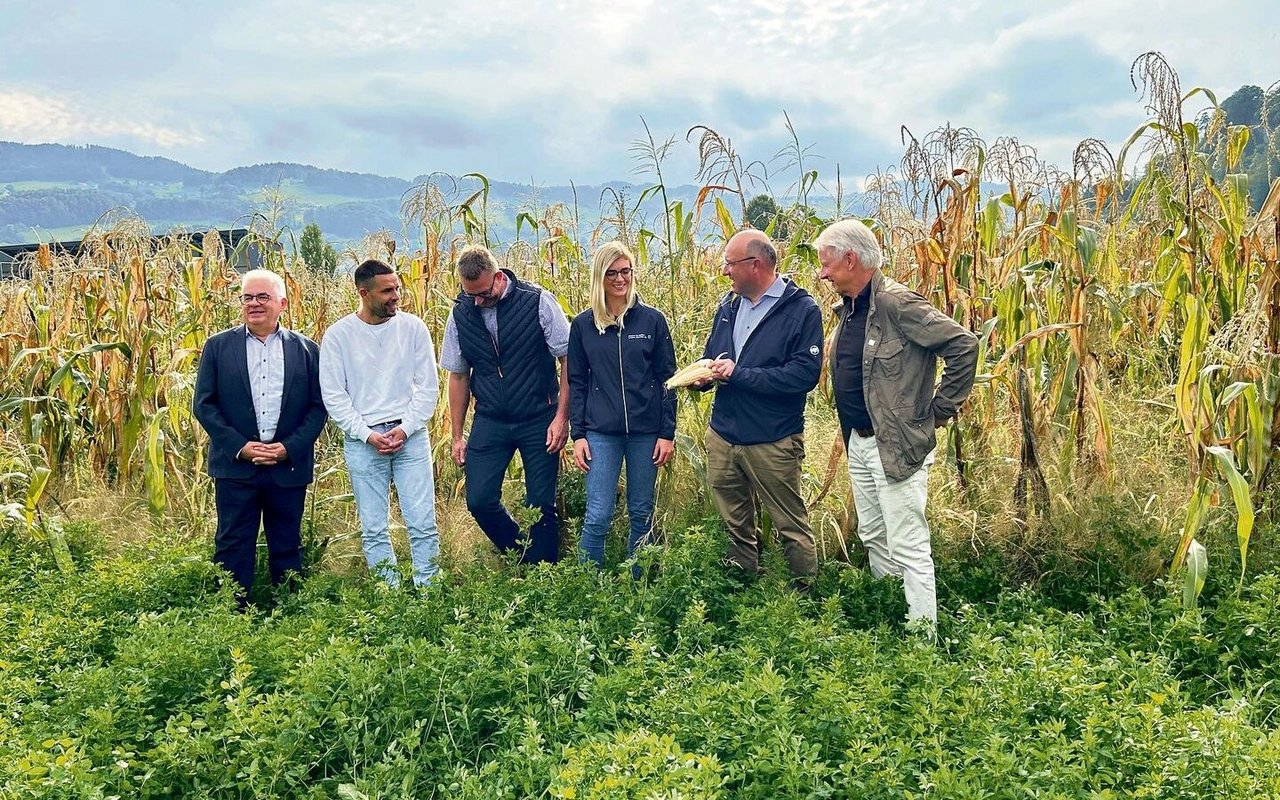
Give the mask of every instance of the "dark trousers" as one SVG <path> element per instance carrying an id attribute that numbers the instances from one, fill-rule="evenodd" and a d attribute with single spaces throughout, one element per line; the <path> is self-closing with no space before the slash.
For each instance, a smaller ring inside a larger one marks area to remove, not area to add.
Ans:
<path id="1" fill-rule="evenodd" d="M 215 541 L 214 561 L 229 572 L 240 587 L 237 593 L 243 606 L 254 581 L 257 537 L 261 525 L 267 542 L 269 570 L 273 584 L 279 584 L 289 571 L 302 572 L 300 529 L 307 486 L 283 487 L 277 485 L 265 471 L 247 479 L 215 479 L 215 500 L 218 520 Z"/>
<path id="2" fill-rule="evenodd" d="M 501 504 L 501 492 L 504 475 L 516 451 L 520 452 L 525 475 L 525 506 L 540 509 L 541 517 L 528 530 L 529 545 L 521 555 L 521 563 L 557 562 L 559 556 L 560 534 L 558 515 L 555 503 L 560 455 L 547 453 L 546 436 L 553 414 L 518 423 L 503 422 L 478 414 L 474 417 L 467 445 L 465 467 L 467 507 L 486 535 L 502 553 L 519 548 L 520 527 Z"/>

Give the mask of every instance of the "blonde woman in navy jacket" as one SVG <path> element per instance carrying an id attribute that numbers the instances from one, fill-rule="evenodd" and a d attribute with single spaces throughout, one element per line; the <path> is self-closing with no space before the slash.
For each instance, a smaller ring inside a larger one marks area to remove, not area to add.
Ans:
<path id="1" fill-rule="evenodd" d="M 673 343 L 665 315 L 638 300 L 635 283 L 634 257 L 624 244 L 614 241 L 602 246 L 595 254 L 591 272 L 591 308 L 577 315 L 571 322 L 568 357 L 571 432 L 575 462 L 585 473 L 587 508 L 579 546 L 581 560 L 603 564 L 605 536 L 613 516 L 619 478 L 625 461 L 629 522 L 628 555 L 645 542 L 651 531 L 657 470 L 672 457 L 676 417 L 676 396 L 662 385 L 676 370 Z"/>

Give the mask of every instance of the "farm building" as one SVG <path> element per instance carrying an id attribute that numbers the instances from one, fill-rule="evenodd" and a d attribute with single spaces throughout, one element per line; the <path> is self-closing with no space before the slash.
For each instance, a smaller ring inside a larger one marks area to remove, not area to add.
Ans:
<path id="1" fill-rule="evenodd" d="M 222 241 L 224 250 L 238 271 L 242 272 L 265 266 L 268 247 L 280 251 L 282 247 L 277 243 L 268 243 L 256 238 L 250 238 L 250 230 L 243 228 L 216 230 Z M 76 254 L 82 246 L 82 240 L 55 242 L 0 245 L 0 278 L 30 278 L 31 262 L 35 254 L 43 244 L 47 244 L 52 251 Z M 193 251 L 197 253 L 201 250 L 204 233 L 185 233 L 154 237 L 158 241 L 175 236 L 189 240 Z"/>

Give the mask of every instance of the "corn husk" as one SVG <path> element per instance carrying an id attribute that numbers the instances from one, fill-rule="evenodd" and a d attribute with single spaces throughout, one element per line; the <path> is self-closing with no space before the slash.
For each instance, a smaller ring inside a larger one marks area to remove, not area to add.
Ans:
<path id="1" fill-rule="evenodd" d="M 679 370 L 663 384 L 666 389 L 682 387 L 701 382 L 712 377 L 710 366 L 712 359 L 704 358 L 696 361 Z"/>

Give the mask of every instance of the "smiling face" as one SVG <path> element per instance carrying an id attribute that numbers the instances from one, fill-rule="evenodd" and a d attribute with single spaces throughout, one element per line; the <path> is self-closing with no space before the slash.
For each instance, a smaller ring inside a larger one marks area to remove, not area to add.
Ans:
<path id="1" fill-rule="evenodd" d="M 367 286 L 359 289 L 361 300 L 370 318 L 376 322 L 384 321 L 392 317 L 397 313 L 400 287 L 398 276 L 392 273 L 374 275 Z"/>
<path id="2" fill-rule="evenodd" d="M 279 295 L 278 290 L 271 280 L 263 278 L 253 277 L 243 282 L 241 295 L 242 309 L 242 319 L 251 332 L 257 335 L 269 334 L 278 327 L 279 320 L 287 304 L 287 300 Z"/>
<path id="3" fill-rule="evenodd" d="M 818 278 L 829 281 L 836 292 L 845 297 L 856 297 L 862 290 L 870 279 L 873 271 L 862 267 L 856 254 L 851 251 L 843 254 L 837 254 L 834 248 L 825 247 L 819 249 L 819 261 L 821 265 Z"/>
<path id="4" fill-rule="evenodd" d="M 722 273 L 731 279 L 733 292 L 739 295 L 752 296 L 753 292 L 757 287 L 757 266 L 758 258 L 747 253 L 747 246 L 744 240 L 731 240 L 725 248 L 722 265 Z"/>
<path id="5" fill-rule="evenodd" d="M 625 303 L 629 295 L 634 275 L 630 260 L 623 256 L 614 260 L 606 271 L 604 277 L 604 287 L 606 299 L 620 301 Z"/>

